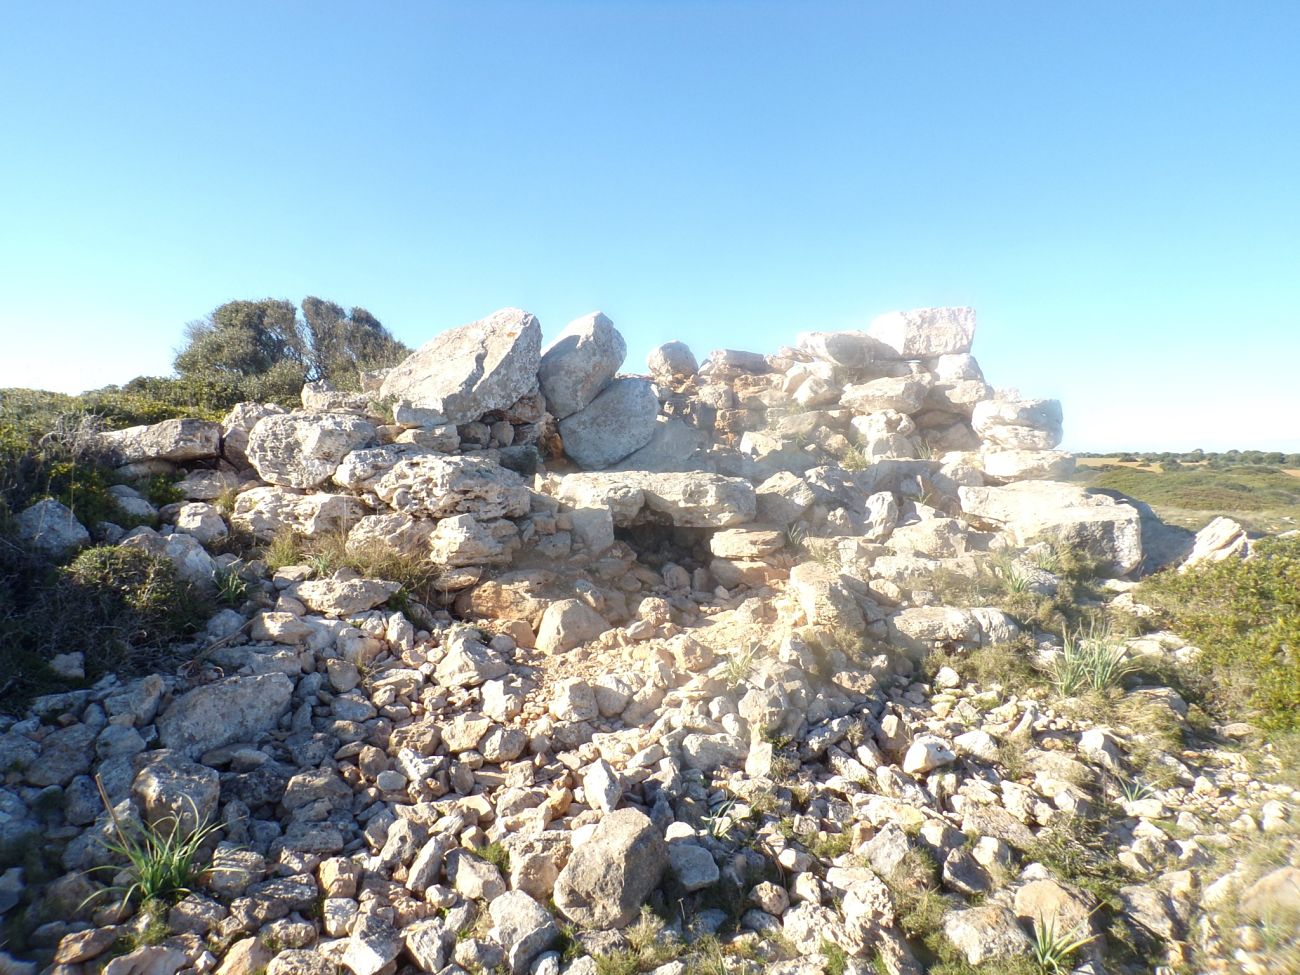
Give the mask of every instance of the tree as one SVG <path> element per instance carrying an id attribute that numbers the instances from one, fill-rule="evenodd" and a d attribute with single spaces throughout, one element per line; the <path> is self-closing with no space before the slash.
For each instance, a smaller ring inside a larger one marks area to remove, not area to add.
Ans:
<path id="1" fill-rule="evenodd" d="M 174 364 L 177 372 L 183 375 L 212 371 L 249 377 L 263 375 L 282 362 L 303 363 L 305 347 L 298 323 L 295 305 L 288 301 L 267 298 L 259 301 L 234 301 L 221 305 L 205 319 L 190 323 L 186 330 L 186 345 L 177 355 Z"/>
<path id="2" fill-rule="evenodd" d="M 185 344 L 174 360 L 175 369 L 182 378 L 201 378 L 222 375 L 249 381 L 249 390 L 298 388 L 305 382 L 326 379 L 346 387 L 356 387 L 359 371 L 394 365 L 410 352 L 366 309 L 355 306 L 349 313 L 336 303 L 310 296 L 303 300 L 301 318 L 292 302 L 281 299 L 226 302 L 205 318 L 187 326 Z"/>
<path id="3" fill-rule="evenodd" d="M 364 308 L 355 307 L 346 313 L 340 305 L 310 295 L 302 301 L 305 334 L 309 348 L 309 372 L 312 380 L 325 379 L 344 385 L 353 385 L 359 371 L 393 366 L 409 353 L 409 349 L 394 339 L 376 318 Z"/>

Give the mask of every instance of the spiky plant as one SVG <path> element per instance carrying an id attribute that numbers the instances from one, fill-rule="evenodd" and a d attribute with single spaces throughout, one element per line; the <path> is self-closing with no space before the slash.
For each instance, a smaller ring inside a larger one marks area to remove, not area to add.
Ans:
<path id="1" fill-rule="evenodd" d="M 1034 928 L 1034 936 L 1032 948 L 1032 957 L 1042 975 L 1064 975 L 1072 970 L 1071 959 L 1076 951 L 1094 941 L 1097 935 L 1081 936 L 1084 925 L 1079 925 L 1067 932 L 1059 930 L 1055 913 L 1049 920 L 1040 913 Z"/>
<path id="2" fill-rule="evenodd" d="M 197 858 L 205 841 L 223 826 L 218 823 L 208 823 L 200 819 L 196 804 L 186 795 L 194 825 L 187 827 L 184 817 L 177 815 L 165 817 L 150 827 L 122 822 L 116 814 L 100 778 L 96 775 L 96 783 L 111 820 L 115 837 L 101 841 L 108 852 L 125 860 L 128 883 L 109 887 L 95 894 L 119 894 L 124 902 L 136 901 L 142 904 L 165 901 L 190 893 L 190 885 L 199 873 Z M 96 869 L 118 870 L 115 865 Z"/>

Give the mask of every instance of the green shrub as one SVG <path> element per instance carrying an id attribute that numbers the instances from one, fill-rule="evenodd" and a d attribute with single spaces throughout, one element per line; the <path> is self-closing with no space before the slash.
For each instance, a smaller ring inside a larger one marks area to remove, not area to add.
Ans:
<path id="1" fill-rule="evenodd" d="M 84 550 L 63 572 L 62 587 L 87 600 L 102 619 L 111 623 L 123 639 L 133 644 L 174 640 L 191 631 L 205 602 L 192 587 L 179 580 L 170 561 L 138 549 L 113 546 L 101 546 Z"/>
<path id="2" fill-rule="evenodd" d="M 1221 715 L 1230 715 L 1245 705 L 1265 728 L 1280 730 L 1300 730 L 1300 537 L 1266 539 L 1256 544 L 1254 559 L 1217 562 L 1183 574 L 1167 570 L 1141 584 L 1137 598 L 1159 609 L 1161 621 L 1203 652 L 1191 667 L 1189 681 Z"/>
<path id="3" fill-rule="evenodd" d="M 166 474 L 159 474 L 152 477 L 149 481 L 143 495 L 153 504 L 158 507 L 182 501 L 185 497 L 173 477 Z"/>
<path id="4" fill-rule="evenodd" d="M 207 598 L 177 577 L 170 561 L 137 549 L 107 546 L 86 549 L 64 568 L 54 566 L 4 539 L 0 539 L 0 647 L 0 700 L 5 710 L 21 710 L 31 696 L 67 686 L 50 671 L 47 661 L 57 654 L 75 650 L 84 652 L 87 680 L 94 681 L 107 672 L 145 672 L 171 650 L 172 645 L 197 631 L 205 621 L 211 607 Z"/>

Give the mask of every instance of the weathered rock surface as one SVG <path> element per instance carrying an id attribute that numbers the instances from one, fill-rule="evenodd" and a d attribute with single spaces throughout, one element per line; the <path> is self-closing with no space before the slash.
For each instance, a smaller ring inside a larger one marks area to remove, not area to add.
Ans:
<path id="1" fill-rule="evenodd" d="M 235 676 L 195 689 L 177 698 L 157 719 L 159 739 L 163 745 L 190 757 L 233 742 L 251 739 L 275 726 L 288 704 L 293 688 L 292 682 L 284 674 L 267 674 L 258 676 Z"/>
<path id="2" fill-rule="evenodd" d="M 261 478 L 271 484 L 300 489 L 316 487 L 331 478 L 346 455 L 375 441 L 377 434 L 375 427 L 367 420 L 352 413 L 311 413 L 301 412 L 264 416 L 250 431 L 246 454 Z"/>
<path id="3" fill-rule="evenodd" d="M 120 465 L 155 460 L 174 462 L 190 461 L 218 457 L 221 445 L 221 425 L 213 421 L 186 418 L 166 420 L 156 424 L 136 426 L 100 434 L 100 441 Z"/>
<path id="4" fill-rule="evenodd" d="M 1080 548 L 1099 560 L 1109 574 L 1123 575 L 1133 571 L 1142 562 L 1141 519 L 1136 509 L 1073 485 L 1044 481 L 1025 481 L 998 487 L 959 487 L 962 509 L 975 523 L 1004 528 L 1021 546 L 1045 540 Z"/>
<path id="5" fill-rule="evenodd" d="M 521 477 L 487 458 L 471 455 L 426 455 L 403 459 L 392 467 L 375 485 L 376 494 L 396 511 L 419 516 L 441 518 L 468 513 L 479 520 L 526 515 L 529 509 L 529 491 Z"/>
<path id="6" fill-rule="evenodd" d="M 614 465 L 649 443 L 655 432 L 659 402 L 652 385 L 646 379 L 622 378 L 611 382 L 584 408 L 561 420 L 559 427 L 566 455 L 587 470 L 598 470 Z"/>
<path id="7" fill-rule="evenodd" d="M 91 542 L 90 533 L 76 518 L 72 511 L 55 499 L 45 499 L 34 504 L 22 511 L 14 520 L 15 534 L 35 551 L 54 558 L 62 558 Z"/>
<path id="8" fill-rule="evenodd" d="M 605 929 L 621 927 L 634 920 L 646 898 L 658 884 L 668 864 L 667 844 L 649 818 L 637 810 L 623 809 L 604 816 L 589 839 L 575 849 L 567 865 L 556 880 L 555 901 L 557 908 L 569 919 L 586 928 Z"/>
<path id="9" fill-rule="evenodd" d="M 364 503 L 350 496 L 330 493 L 299 494 L 277 487 L 270 486 L 253 488 L 238 495 L 231 519 L 232 525 L 248 531 L 258 539 L 267 540 L 286 530 L 310 536 L 329 532 L 346 531 L 365 516 L 368 510 Z"/>
<path id="10" fill-rule="evenodd" d="M 626 343 L 607 316 L 599 312 L 594 312 L 572 321 L 542 355 L 538 375 L 539 386 L 551 413 L 557 419 L 563 419 L 583 409 L 611 382 L 626 356 Z"/>
<path id="11" fill-rule="evenodd" d="M 379 391 L 380 398 L 395 401 L 394 412 L 398 421 L 419 426 L 469 423 L 492 411 L 506 409 L 535 388 L 541 357 L 541 327 L 534 315 L 517 308 L 506 308 L 478 321 L 444 331 L 408 357 L 388 374 Z"/>
<path id="12" fill-rule="evenodd" d="M 867 334 L 891 349 L 900 357 L 906 359 L 918 359 L 970 352 L 976 327 L 975 309 L 967 307 L 917 309 L 890 313 L 879 316 L 872 321 Z"/>

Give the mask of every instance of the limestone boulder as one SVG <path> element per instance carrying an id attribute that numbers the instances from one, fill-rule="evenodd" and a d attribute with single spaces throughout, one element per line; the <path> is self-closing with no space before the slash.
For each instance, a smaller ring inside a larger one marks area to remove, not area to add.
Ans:
<path id="1" fill-rule="evenodd" d="M 449 567 L 508 563 L 519 544 L 518 530 L 512 522 L 502 519 L 495 519 L 487 522 L 477 521 L 470 515 L 464 514 L 441 519 L 428 539 L 430 558 L 437 564 Z"/>
<path id="2" fill-rule="evenodd" d="M 506 966 L 512 975 L 525 975 L 536 957 L 551 946 L 559 938 L 560 932 L 551 914 L 529 895 L 517 889 L 501 895 L 491 902 L 489 912 L 493 925 L 489 935 L 506 950 Z"/>
<path id="3" fill-rule="evenodd" d="M 371 550 L 385 551 L 404 556 L 422 556 L 429 552 L 429 540 L 437 524 L 434 520 L 417 518 L 409 514 L 396 512 L 384 514 L 365 515 L 355 522 L 348 532 L 346 546 L 350 552 L 362 553 Z"/>
<path id="4" fill-rule="evenodd" d="M 252 676 L 235 676 L 199 687 L 176 698 L 156 721 L 161 745 L 191 758 L 217 747 L 239 741 L 256 741 L 259 736 L 275 727 L 288 706 L 293 687 L 288 677 L 280 673 Z"/>
<path id="5" fill-rule="evenodd" d="M 676 527 L 725 528 L 753 521 L 756 509 L 756 496 L 753 486 L 744 479 L 700 472 L 649 472 L 628 471 L 616 473 L 586 472 L 566 475 L 556 488 L 556 494 L 564 502 L 576 508 L 604 507 L 610 509 L 616 526 L 633 525 L 645 509 L 667 516 Z"/>
<path id="6" fill-rule="evenodd" d="M 925 401 L 931 382 L 926 374 L 894 378 L 887 377 L 860 384 L 844 387 L 839 401 L 843 408 L 861 414 L 890 410 L 906 414 L 916 413 Z"/>
<path id="7" fill-rule="evenodd" d="M 200 540 L 193 535 L 179 532 L 164 536 L 148 528 L 137 528 L 130 533 L 118 544 L 125 548 L 136 548 L 170 561 L 178 577 L 201 590 L 209 590 L 215 587 L 216 562 L 206 550 Z"/>
<path id="8" fill-rule="evenodd" d="M 810 561 L 798 564 L 790 572 L 788 588 L 799 604 L 808 625 L 833 629 L 842 628 L 858 633 L 865 627 L 865 618 L 854 594 L 840 574 L 817 562 Z"/>
<path id="9" fill-rule="evenodd" d="M 342 458 L 333 475 L 334 482 L 350 491 L 358 493 L 373 492 L 378 481 L 403 459 L 439 453 L 422 446 L 405 443 L 393 443 L 375 447 L 369 447 L 351 451 Z"/>
<path id="10" fill-rule="evenodd" d="M 1045 399 L 1021 400 L 991 399 L 974 404 L 971 421 L 974 430 L 985 442 L 999 447 L 1023 450 L 1050 450 L 1059 444 L 1063 435 L 1063 418 L 1060 401 Z"/>
<path id="11" fill-rule="evenodd" d="M 307 536 L 336 531 L 346 531 L 361 520 L 369 511 L 360 500 L 346 495 L 323 493 L 301 494 L 278 487 L 269 486 L 250 489 L 238 495 L 231 519 L 233 525 L 249 532 L 260 540 L 269 540 L 282 531 L 294 531 Z"/>
<path id="12" fill-rule="evenodd" d="M 312 610 L 332 617 L 349 617 L 367 611 L 383 604 L 401 588 L 399 583 L 372 579 L 351 579 L 329 578 L 302 582 L 294 588 L 294 596 Z"/>
<path id="13" fill-rule="evenodd" d="M 796 341 L 799 348 L 819 361 L 851 369 L 862 369 L 875 363 L 895 361 L 899 359 L 898 351 L 879 338 L 862 331 L 843 331 L 839 332 L 805 332 L 799 334 Z"/>
<path id="14" fill-rule="evenodd" d="M 398 422 L 419 426 L 469 423 L 494 410 L 504 410 L 535 389 L 541 358 L 541 327 L 534 315 L 517 308 L 504 308 L 483 319 L 442 332 L 389 372 L 381 385 L 378 398 L 394 401 L 394 413 Z"/>
<path id="15" fill-rule="evenodd" d="M 695 376 L 699 369 L 699 365 L 695 356 L 685 343 L 678 341 L 670 341 L 653 349 L 647 356 L 647 366 L 651 374 L 656 380 L 668 382 L 685 380 Z"/>
<path id="16" fill-rule="evenodd" d="M 1141 516 L 1137 509 L 1101 494 L 1094 494 L 1079 486 L 1049 481 L 1023 481 L 1001 486 L 963 486 L 958 489 L 962 510 L 974 525 L 1005 530 L 1016 544 L 1024 546 L 1040 541 L 1048 541 L 1081 549 L 1097 560 L 1105 573 L 1112 575 L 1126 575 L 1141 565 L 1143 554 Z"/>
<path id="17" fill-rule="evenodd" d="M 160 827 L 165 836 L 174 826 L 186 834 L 212 821 L 217 811 L 220 787 L 219 775 L 214 769 L 182 759 L 178 754 L 163 751 L 152 753 L 156 757 L 141 769 L 132 783 L 132 791 L 141 808 L 141 815 L 147 825 Z"/>
<path id="18" fill-rule="evenodd" d="M 200 502 L 191 502 L 181 506 L 176 515 L 175 524 L 178 531 L 192 536 L 203 545 L 210 545 L 223 539 L 230 533 L 220 511 L 215 505 Z"/>
<path id="19" fill-rule="evenodd" d="M 565 599 L 551 603 L 543 613 L 536 641 L 536 648 L 547 654 L 561 653 L 593 640 L 607 629 L 606 621 L 585 603 L 578 599 Z"/>
<path id="20" fill-rule="evenodd" d="M 300 489 L 316 487 L 332 477 L 345 456 L 355 450 L 375 442 L 377 435 L 375 426 L 363 417 L 350 413 L 300 413 L 267 415 L 250 430 L 246 453 L 261 479 L 275 485 Z"/>
<path id="21" fill-rule="evenodd" d="M 700 453 L 707 445 L 708 439 L 703 432 L 677 418 L 660 416 L 656 420 L 654 431 L 649 441 L 643 446 L 612 466 L 612 470 L 664 472 L 678 472 L 698 470 L 700 466 Z"/>
<path id="22" fill-rule="evenodd" d="M 961 953 L 970 965 L 977 966 L 996 959 L 1028 956 L 1032 946 L 1030 939 L 1011 910 L 998 904 L 987 904 L 973 908 L 948 912 L 943 921 L 943 933 Z"/>
<path id="23" fill-rule="evenodd" d="M 984 374 L 975 357 L 967 353 L 955 353 L 938 356 L 924 361 L 925 368 L 941 383 L 968 381 L 984 382 Z"/>
<path id="24" fill-rule="evenodd" d="M 22 511 L 15 519 L 15 530 L 17 537 L 33 550 L 53 558 L 63 558 L 91 542 L 90 533 L 77 519 L 71 510 L 57 500 L 45 499 L 34 504 Z"/>
<path id="25" fill-rule="evenodd" d="M 220 455 L 221 443 L 221 426 L 217 422 L 192 418 L 170 419 L 156 424 L 136 426 L 100 434 L 101 445 L 111 453 L 118 464 L 130 464 L 152 461 L 180 462 L 213 458 Z"/>
<path id="26" fill-rule="evenodd" d="M 542 355 L 538 372 L 538 382 L 548 408 L 554 417 L 562 419 L 582 410 L 611 382 L 626 356 L 626 343 L 609 318 L 600 312 L 594 312 L 572 321 Z"/>
<path id="27" fill-rule="evenodd" d="M 560 421 L 559 430 L 566 455 L 584 469 L 599 470 L 618 463 L 647 444 L 655 433 L 659 401 L 651 383 L 643 379 L 626 377 L 613 380 L 584 408 Z"/>
<path id="28" fill-rule="evenodd" d="M 756 509 L 756 496 L 753 486 L 746 480 L 714 474 L 683 472 L 662 472 L 642 475 L 635 480 L 644 492 L 646 508 L 669 517 L 675 526 L 691 528 L 725 528 L 753 521 Z"/>
<path id="29" fill-rule="evenodd" d="M 923 359 L 945 355 L 969 353 L 976 328 L 976 312 L 971 307 L 949 307 L 945 308 L 927 308 L 893 312 L 874 318 L 866 334 L 882 343 L 903 359 Z"/>
<path id="30" fill-rule="evenodd" d="M 661 880 L 669 861 L 667 843 L 648 817 L 638 810 L 628 808 L 614 811 L 601 819 L 590 838 L 576 847 L 555 883 L 554 896 L 556 906 L 568 919 L 587 929 L 607 930 L 623 927 L 636 919 L 642 905 Z"/>
<path id="31" fill-rule="evenodd" d="M 249 433 L 256 423 L 267 416 L 286 413 L 284 408 L 274 404 L 264 404 L 250 401 L 239 403 L 232 407 L 220 423 L 222 455 L 230 464 L 239 469 L 251 468 L 252 465 L 247 455 Z"/>
<path id="32" fill-rule="evenodd" d="M 300 398 L 304 409 L 317 412 L 326 411 L 339 411 L 365 413 L 371 409 L 370 396 L 367 392 L 352 392 L 339 389 L 327 379 L 305 384 L 302 388 Z"/>
<path id="33" fill-rule="evenodd" d="M 1216 517 L 1196 534 L 1191 552 L 1179 567 L 1179 572 L 1185 572 L 1199 565 L 1232 559 L 1244 558 L 1250 554 L 1251 546 L 1246 530 L 1238 523 L 1226 517 Z"/>
<path id="34" fill-rule="evenodd" d="M 1025 480 L 1043 480 L 1060 481 L 1068 478 L 1075 472 L 1076 460 L 1074 455 L 1065 451 L 1047 450 L 992 449 L 983 451 L 980 462 L 984 475 L 991 480 L 1004 483 Z"/>
<path id="35" fill-rule="evenodd" d="M 522 478 L 486 457 L 471 455 L 424 455 L 400 460 L 375 485 L 375 493 L 386 503 L 398 512 L 441 519 L 460 514 L 468 514 L 479 520 L 507 517 L 521 517 L 529 512 L 529 489 Z"/>

